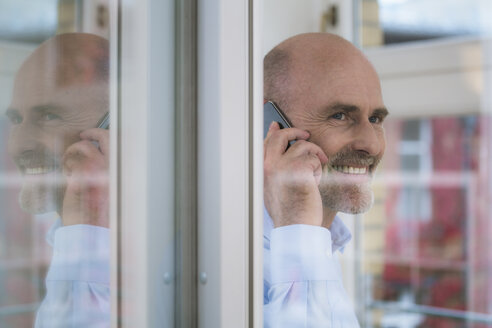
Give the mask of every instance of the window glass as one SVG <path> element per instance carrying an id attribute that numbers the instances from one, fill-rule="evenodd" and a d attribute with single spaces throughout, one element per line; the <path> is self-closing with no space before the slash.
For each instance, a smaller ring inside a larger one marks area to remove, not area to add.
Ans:
<path id="1" fill-rule="evenodd" d="M 490 1 L 390 0 L 366 0 L 339 2 L 304 1 L 301 9 L 294 1 L 269 0 L 264 5 L 265 100 L 275 102 L 295 127 L 309 131 L 308 141 L 320 147 L 334 171 L 320 172 L 320 187 L 331 173 L 344 173 L 349 184 L 355 180 L 348 176 L 362 173 L 352 165 L 356 161 L 345 153 L 337 154 L 348 143 L 350 151 L 377 155 L 384 149 L 378 168 L 372 171 L 372 205 L 356 213 L 352 208 L 336 208 L 337 216 L 344 225 L 329 226 L 330 236 L 318 238 L 322 224 L 305 221 L 305 226 L 295 224 L 303 213 L 280 225 L 281 217 L 274 209 L 284 207 L 296 212 L 299 198 L 293 197 L 275 207 L 272 202 L 281 198 L 283 192 L 306 186 L 305 180 L 295 178 L 295 167 L 281 178 L 290 183 L 290 189 L 269 188 L 276 171 L 282 171 L 289 164 L 275 166 L 269 157 L 270 141 L 265 141 L 264 172 L 265 176 L 264 275 L 264 322 L 288 326 L 298 319 L 307 325 L 322 322 L 355 326 L 349 311 L 354 310 L 361 327 L 492 327 L 491 256 L 487 243 L 492 227 L 490 220 L 490 114 L 491 110 L 490 89 Z M 345 52 L 343 43 L 334 48 L 323 48 L 322 35 L 303 36 L 291 49 L 284 43 L 284 51 L 269 53 L 276 45 L 290 37 L 311 32 L 331 32 L 342 36 L 357 46 L 372 64 L 381 83 L 382 102 L 390 115 L 382 122 L 386 145 L 378 148 L 377 129 L 361 138 L 363 117 L 375 124 L 374 118 L 353 115 L 375 107 L 371 77 L 361 75 L 365 70 Z M 326 208 L 330 197 L 346 200 L 349 205 L 359 198 L 357 193 L 345 194 L 342 188 L 324 194 L 321 186 L 320 194 Z M 303 136 L 297 131 L 295 143 L 276 153 L 286 154 L 302 147 L 296 145 Z M 326 245 L 315 240 L 323 240 L 332 246 L 322 257 L 320 252 Z M 338 62 L 336 69 L 328 70 L 332 62 Z M 339 105 L 348 103 L 359 104 L 349 108 Z M 305 162 L 318 163 L 313 156 Z M 330 111 L 334 102 L 339 111 Z M 317 147 L 307 154 L 316 154 Z"/>
<path id="2" fill-rule="evenodd" d="M 361 223 L 360 246 L 361 264 L 357 280 L 365 302 L 358 302 L 361 323 L 368 327 L 488 327 L 492 325 L 491 306 L 490 253 L 486 244 L 491 229 L 490 218 L 490 103 L 480 99 L 488 99 L 490 74 L 487 63 L 490 27 L 484 15 L 491 3 L 484 1 L 360 1 L 361 14 L 360 31 L 362 44 L 370 60 L 374 62 L 381 78 L 385 100 L 392 114 L 385 124 L 388 146 L 377 180 L 376 209 L 366 214 Z"/>
<path id="3" fill-rule="evenodd" d="M 44 327 L 67 326 L 70 319 L 78 328 L 109 323 L 109 130 L 108 121 L 104 120 L 109 110 L 109 11 L 107 1 L 43 1 L 14 0 L 0 2 L 0 105 L 3 113 L 0 117 L 0 258 L 0 327 Z"/>
<path id="4" fill-rule="evenodd" d="M 391 44 L 443 38 L 484 35 L 490 33 L 492 25 L 487 14 L 492 9 L 490 1 L 476 0 L 466 1 L 454 0 L 450 1 L 440 0 L 360 0 L 361 20 L 362 32 L 361 36 L 364 46 L 373 46 L 383 44 Z"/>

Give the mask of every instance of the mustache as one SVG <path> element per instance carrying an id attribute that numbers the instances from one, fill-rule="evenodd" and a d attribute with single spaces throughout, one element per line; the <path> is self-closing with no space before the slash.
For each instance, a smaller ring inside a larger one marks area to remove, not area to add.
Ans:
<path id="1" fill-rule="evenodd" d="M 373 156 L 361 151 L 355 151 L 347 147 L 340 151 L 330 157 L 328 164 L 329 166 L 346 165 L 350 164 L 353 165 L 364 166 L 368 166 L 371 171 L 381 162 L 382 155 Z"/>
<path id="2" fill-rule="evenodd" d="M 39 150 L 32 150 L 26 151 L 19 155 L 14 158 L 14 161 L 17 166 L 21 168 L 37 167 L 41 167 L 56 168 L 60 167 L 60 161 L 54 153 L 46 149 L 41 149 Z"/>

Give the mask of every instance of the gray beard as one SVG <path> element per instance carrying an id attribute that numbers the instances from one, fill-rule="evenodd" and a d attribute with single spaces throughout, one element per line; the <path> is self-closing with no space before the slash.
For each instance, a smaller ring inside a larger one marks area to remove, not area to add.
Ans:
<path id="1" fill-rule="evenodd" d="M 21 209 L 31 214 L 41 214 L 56 211 L 60 209 L 62 199 L 61 194 L 61 188 L 52 181 L 42 181 L 24 181 L 18 198 Z"/>
<path id="2" fill-rule="evenodd" d="M 332 181 L 322 181 L 319 186 L 320 193 L 322 198 L 323 206 L 332 210 L 349 214 L 358 214 L 367 212 L 372 206 L 374 202 L 374 195 L 370 183 L 356 184 L 343 184 Z"/>

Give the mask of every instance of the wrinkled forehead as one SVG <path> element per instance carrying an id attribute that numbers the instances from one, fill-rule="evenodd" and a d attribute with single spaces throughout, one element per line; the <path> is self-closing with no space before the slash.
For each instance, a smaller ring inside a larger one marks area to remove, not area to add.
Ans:
<path id="1" fill-rule="evenodd" d="M 349 93 L 353 91 L 354 93 L 361 92 L 371 95 L 381 97 L 381 90 L 379 76 L 371 64 L 364 56 L 357 54 L 351 54 L 344 56 L 325 56 L 322 54 L 312 54 L 305 57 L 301 57 L 293 58 L 289 73 L 289 93 L 302 98 L 315 95 L 321 93 L 329 93 L 340 94 L 340 92 Z"/>
<path id="2" fill-rule="evenodd" d="M 64 56 L 51 56 L 46 52 L 38 53 L 34 54 L 26 60 L 20 68 L 16 76 L 15 82 L 16 86 L 25 85 L 29 83 L 42 84 L 50 88 L 61 88 L 69 86 L 77 85 L 81 86 L 85 85 L 89 85 L 97 81 L 94 70 L 97 68 L 88 61 L 78 60 Z"/>
<path id="3" fill-rule="evenodd" d="M 88 58 L 82 58 L 71 57 L 66 54 L 58 54 L 55 49 L 44 47 L 34 52 L 22 65 L 16 75 L 12 97 L 12 102 L 26 101 L 30 99 L 41 101 L 41 99 L 57 97 L 69 97 L 78 94 L 88 96 L 105 95 L 109 93 L 109 89 L 108 80 L 100 77 L 105 73 L 98 72 L 98 66 Z M 75 97 L 72 101 L 76 101 Z"/>
<path id="4" fill-rule="evenodd" d="M 15 79 L 12 97 L 11 101 L 15 103 L 24 102 L 45 102 L 53 100 L 63 100 L 75 102 L 79 100 L 83 100 L 87 101 L 91 99 L 83 99 L 83 97 L 93 97 L 96 99 L 103 97 L 109 97 L 109 86 L 107 81 L 93 80 L 89 82 L 82 77 L 75 79 L 66 79 L 60 71 L 60 67 L 46 65 L 42 66 L 26 65 L 20 69 Z"/>
<path id="5" fill-rule="evenodd" d="M 47 83 L 51 88 L 75 85 L 88 85 L 98 81 L 103 81 L 107 82 L 109 78 L 109 50 L 107 40 L 101 38 L 90 34 L 73 33 L 71 34 L 64 34 L 56 36 L 46 41 L 42 44 L 25 60 L 20 69 L 17 80 L 21 80 L 22 84 L 31 79 Z"/>
<path id="6" fill-rule="evenodd" d="M 30 115 L 35 108 L 57 108 L 59 113 L 83 115 L 99 115 L 108 110 L 109 106 L 109 87 L 107 82 L 97 81 L 90 84 L 70 83 L 62 83 L 54 77 L 53 71 L 42 69 L 35 70 L 24 70 L 19 72 L 8 109 L 12 109 L 17 110 L 20 115 Z M 70 120 L 77 118 L 70 116 Z"/>

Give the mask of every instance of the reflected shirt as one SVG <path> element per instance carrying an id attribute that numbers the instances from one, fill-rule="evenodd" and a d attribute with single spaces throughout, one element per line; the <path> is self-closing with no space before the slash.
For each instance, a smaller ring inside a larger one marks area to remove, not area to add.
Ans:
<path id="1" fill-rule="evenodd" d="M 53 246 L 53 256 L 46 279 L 46 294 L 37 313 L 35 325 L 36 328 L 48 328 L 109 327 L 110 323 L 109 252 L 109 229 L 97 226 L 87 225 L 80 225 L 62 226 L 59 218 L 47 233 L 47 242 Z"/>
<path id="2" fill-rule="evenodd" d="M 264 304 L 263 308 L 264 316 L 264 328 L 276 328 L 359 327 L 353 307 L 343 286 L 341 269 L 336 251 L 342 252 L 344 247 L 351 240 L 351 234 L 338 216 L 334 220 L 330 229 L 309 225 L 292 225 L 274 228 L 272 220 L 265 208 L 264 213 Z"/>

